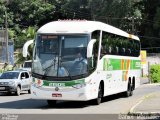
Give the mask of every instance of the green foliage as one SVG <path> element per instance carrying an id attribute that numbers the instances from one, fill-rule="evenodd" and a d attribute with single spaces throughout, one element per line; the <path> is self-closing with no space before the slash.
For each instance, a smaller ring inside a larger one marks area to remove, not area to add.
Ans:
<path id="1" fill-rule="evenodd" d="M 143 14 L 142 18 L 142 23 L 140 27 L 140 33 L 138 33 L 144 36 L 148 36 L 155 37 L 159 38 L 160 36 L 160 31 L 159 27 L 160 28 L 159 24 L 160 20 L 160 12 L 159 14 L 160 10 L 160 1 L 158 0 L 144 0 L 140 2 L 140 7 L 141 11 Z M 160 43 L 159 39 L 150 38 L 148 37 L 144 37 L 142 41 L 142 46 L 143 48 L 148 47 L 158 47 Z M 151 50 L 151 52 L 155 52 L 153 51 Z"/>
<path id="2" fill-rule="evenodd" d="M 2 26 L 4 29 L 5 13 L 6 13 L 8 23 L 9 33 L 9 39 L 14 40 L 15 45 L 15 49 L 20 49 L 26 41 L 34 38 L 35 33 L 38 28 L 48 22 L 60 19 L 80 19 L 95 20 L 104 22 L 112 25 L 122 29 L 129 32 L 134 33 L 138 31 L 138 34 L 146 36 L 160 37 L 160 0 L 0 0 L 0 27 Z M 142 38 L 142 47 L 150 47 L 160 45 L 160 39 L 154 39 Z M 138 17 L 143 19 L 133 19 Z"/>
<path id="3" fill-rule="evenodd" d="M 21 49 L 26 42 L 27 41 L 33 39 L 34 39 L 36 29 L 38 28 L 29 26 L 27 29 L 22 30 L 22 31 L 19 37 L 17 38 L 19 38 L 17 42 L 19 44 L 16 44 L 16 47 Z M 28 49 L 29 55 L 28 54 L 27 58 L 24 58 L 21 52 L 20 54 L 19 52 L 18 56 L 18 60 L 16 62 L 17 64 L 21 64 L 22 63 L 27 59 L 27 60 L 31 60 L 32 59 L 32 55 L 33 45 L 31 46 L 29 46 L 29 51 Z"/>
<path id="4" fill-rule="evenodd" d="M 8 6 L 8 7 L 14 14 L 13 19 L 14 17 L 14 23 L 17 24 L 18 24 L 23 27 L 28 26 L 33 26 L 38 24 L 40 25 L 44 24 L 44 18 L 45 20 L 49 20 L 53 19 L 54 9 L 55 11 L 55 6 L 51 4 L 46 2 L 43 0 L 14 0 L 13 1 L 12 0 Z"/>
<path id="5" fill-rule="evenodd" d="M 156 65 L 151 65 L 150 74 L 151 81 L 154 83 L 160 82 L 160 64 Z"/>
<path id="6" fill-rule="evenodd" d="M 160 29 L 160 24 L 159 26 L 160 18 L 160 7 L 158 7 L 156 11 L 155 18 L 154 16 L 154 21 L 157 21 L 153 24 L 153 28 L 157 30 Z"/>
<path id="7" fill-rule="evenodd" d="M 11 40 L 14 40 L 16 36 L 15 30 L 11 29 L 8 29 L 9 37 Z"/>
<path id="8" fill-rule="evenodd" d="M 93 19 L 91 17 L 90 4 L 89 6 L 90 2 L 89 0 L 68 0 L 66 3 L 62 2 L 64 3 L 61 8 L 62 13 L 64 13 L 61 15 L 67 19 L 84 19 L 89 20 Z"/>

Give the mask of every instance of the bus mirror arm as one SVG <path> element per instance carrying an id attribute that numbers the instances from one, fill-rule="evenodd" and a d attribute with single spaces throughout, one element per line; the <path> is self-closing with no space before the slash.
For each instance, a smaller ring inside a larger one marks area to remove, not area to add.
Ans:
<path id="1" fill-rule="evenodd" d="M 28 53 L 28 49 L 29 45 L 33 44 L 33 40 L 30 40 L 26 42 L 23 47 L 23 51 L 22 54 L 23 52 L 23 57 L 27 57 Z"/>
<path id="2" fill-rule="evenodd" d="M 87 50 L 87 58 L 93 57 L 92 56 L 93 46 L 96 41 L 96 39 L 90 39 L 92 40 L 88 43 Z"/>

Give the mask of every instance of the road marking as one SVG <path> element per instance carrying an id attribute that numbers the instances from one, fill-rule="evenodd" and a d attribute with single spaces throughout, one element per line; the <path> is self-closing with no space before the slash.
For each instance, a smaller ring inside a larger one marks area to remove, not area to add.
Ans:
<path id="1" fill-rule="evenodd" d="M 144 99 L 141 100 L 130 109 L 129 113 L 135 113 L 135 108 L 144 101 L 142 100 Z"/>
<path id="2" fill-rule="evenodd" d="M 155 94 L 157 92 L 152 92 L 154 93 L 149 93 L 149 94 L 144 96 L 141 98 L 139 99 L 141 100 L 130 109 L 129 113 L 142 113 L 140 112 L 136 112 L 135 109 L 138 105 L 139 105 L 145 100 L 149 98 Z"/>

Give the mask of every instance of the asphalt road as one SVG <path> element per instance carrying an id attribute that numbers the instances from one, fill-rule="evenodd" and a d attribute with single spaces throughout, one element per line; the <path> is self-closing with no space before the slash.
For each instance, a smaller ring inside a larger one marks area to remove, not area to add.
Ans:
<path id="1" fill-rule="evenodd" d="M 89 102 L 83 102 L 63 101 L 59 101 L 59 103 L 53 108 L 48 107 L 46 100 L 35 100 L 31 99 L 31 95 L 27 93 L 23 93 L 19 96 L 13 96 L 15 95 L 9 96 L 2 94 L 0 96 L 0 113 L 22 114 L 118 114 L 123 113 L 127 114 L 131 108 L 133 106 L 144 96 L 148 94 L 152 93 L 158 90 L 159 92 L 160 88 L 158 85 L 150 85 L 144 84 L 135 90 L 133 96 L 132 96 L 128 98 L 123 97 L 122 94 L 114 95 L 105 97 L 103 101 L 100 105 L 96 106 L 97 105 L 93 105 Z"/>

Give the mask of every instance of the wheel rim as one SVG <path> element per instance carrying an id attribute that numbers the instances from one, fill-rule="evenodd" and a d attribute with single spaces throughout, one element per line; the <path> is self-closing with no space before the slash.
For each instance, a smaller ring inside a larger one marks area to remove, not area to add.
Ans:
<path id="1" fill-rule="evenodd" d="M 20 87 L 17 87 L 17 95 L 20 95 Z"/>

